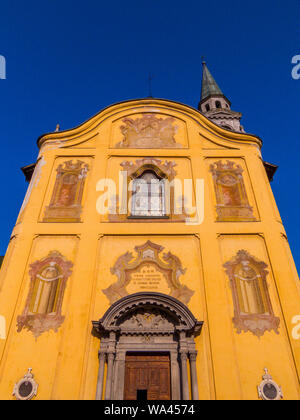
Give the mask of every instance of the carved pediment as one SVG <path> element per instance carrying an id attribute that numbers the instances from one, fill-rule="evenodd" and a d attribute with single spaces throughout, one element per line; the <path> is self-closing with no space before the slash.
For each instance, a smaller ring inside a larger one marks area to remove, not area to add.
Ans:
<path id="1" fill-rule="evenodd" d="M 123 332 L 147 333 L 154 332 L 173 332 L 174 330 L 175 320 L 169 315 L 165 312 L 154 308 L 148 307 L 150 308 L 141 308 L 127 315 L 122 319 L 118 323 L 120 327 Z"/>
<path id="2" fill-rule="evenodd" d="M 186 306 L 175 298 L 161 293 L 151 292 L 143 292 L 129 295 L 117 301 L 111 305 L 102 318 L 98 321 L 93 321 L 93 325 L 98 334 L 104 335 L 110 332 L 123 331 L 129 334 L 144 332 L 149 333 L 164 332 L 168 334 L 176 330 L 179 331 L 192 332 L 197 335 L 201 330 L 203 322 L 197 320 Z"/>

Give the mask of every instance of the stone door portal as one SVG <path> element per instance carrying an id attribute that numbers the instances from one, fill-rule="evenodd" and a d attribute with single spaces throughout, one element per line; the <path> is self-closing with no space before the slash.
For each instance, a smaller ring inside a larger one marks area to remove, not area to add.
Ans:
<path id="1" fill-rule="evenodd" d="M 170 358 L 169 354 L 151 353 L 134 353 L 126 355 L 125 364 L 125 381 L 124 400 L 171 400 L 170 366 Z"/>
<path id="2" fill-rule="evenodd" d="M 194 340 L 201 330 L 203 322 L 197 320 L 184 304 L 173 297 L 159 293 L 149 292 L 143 292 L 130 295 L 123 298 L 113 304 L 99 321 L 93 321 L 94 333 L 98 335 L 101 341 L 99 352 L 99 366 L 96 399 L 115 400 L 178 400 L 199 399 L 198 390 L 196 360 L 197 354 Z M 190 367 L 190 376 L 187 372 Z"/>

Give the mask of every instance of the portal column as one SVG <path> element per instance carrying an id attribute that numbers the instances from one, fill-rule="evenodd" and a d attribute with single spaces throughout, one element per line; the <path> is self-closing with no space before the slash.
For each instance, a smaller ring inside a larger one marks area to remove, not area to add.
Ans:
<path id="1" fill-rule="evenodd" d="M 196 351 L 194 352 L 190 352 L 189 356 L 190 360 L 190 364 L 191 382 L 192 396 L 192 400 L 198 400 L 199 398 L 198 383 L 197 376 L 196 363 L 197 353 Z"/>
<path id="2" fill-rule="evenodd" d="M 170 355 L 171 361 L 171 374 L 172 394 L 172 400 L 180 400 L 180 375 L 178 361 L 178 354 L 177 350 L 175 351 L 171 351 Z"/>
<path id="3" fill-rule="evenodd" d="M 110 332 L 108 345 L 108 349 L 107 354 L 108 352 L 107 361 L 108 359 L 107 366 L 106 389 L 105 392 L 105 400 L 109 400 L 111 399 L 112 389 L 113 371 L 114 369 L 115 349 L 116 336 L 115 332 Z"/>
<path id="4" fill-rule="evenodd" d="M 125 355 L 126 355 L 125 351 L 117 351 L 116 356 L 114 370 L 113 394 L 112 397 L 113 400 L 123 400 L 124 398 L 124 392 L 125 370 Z"/>
<path id="5" fill-rule="evenodd" d="M 112 379 L 113 372 L 114 356 L 115 356 L 114 353 L 108 353 L 107 375 L 106 381 L 105 400 L 110 400 L 111 398 Z"/>
<path id="6" fill-rule="evenodd" d="M 187 354 L 186 352 L 182 352 L 180 353 L 181 361 L 181 373 L 182 393 L 182 399 L 185 400 L 189 400 L 189 388 L 188 379 L 187 360 Z"/>
<path id="7" fill-rule="evenodd" d="M 186 334 L 183 330 L 180 333 L 180 349 L 181 369 L 181 375 L 182 395 L 182 399 L 185 400 L 189 400 L 189 386 L 188 379 L 187 358 L 187 351 L 188 353 L 186 338 Z"/>
<path id="8" fill-rule="evenodd" d="M 106 353 L 105 352 L 100 350 L 98 354 L 99 360 L 99 364 L 98 379 L 97 383 L 96 400 L 102 400 L 103 389 L 104 369 L 105 365 Z"/>

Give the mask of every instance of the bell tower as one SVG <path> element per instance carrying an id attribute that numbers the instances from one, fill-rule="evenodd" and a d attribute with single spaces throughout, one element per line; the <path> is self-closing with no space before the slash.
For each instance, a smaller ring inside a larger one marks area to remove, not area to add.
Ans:
<path id="1" fill-rule="evenodd" d="M 209 70 L 204 60 L 202 63 L 203 67 L 201 97 L 198 108 L 203 114 L 213 122 L 221 127 L 233 131 L 245 133 L 243 126 L 240 124 L 240 120 L 243 114 L 231 110 L 231 103 L 221 90 Z"/>

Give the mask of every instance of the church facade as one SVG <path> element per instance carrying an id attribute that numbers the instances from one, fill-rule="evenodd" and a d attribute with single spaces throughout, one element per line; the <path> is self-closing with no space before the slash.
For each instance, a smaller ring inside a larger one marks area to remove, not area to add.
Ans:
<path id="1" fill-rule="evenodd" d="M 50 133 L 38 139 L 39 155 L 36 163 L 22 169 L 30 183 L 0 271 L 0 399 L 81 400 L 188 400 L 299 399 L 300 349 L 300 289 L 298 277 L 286 235 L 270 185 L 277 166 L 264 162 L 261 152 L 262 142 L 258 136 L 247 134 L 240 122 L 241 114 L 231 110 L 231 103 L 223 94 L 204 62 L 202 92 L 198 109 L 173 101 L 151 98 L 121 102 L 108 107 L 75 129 Z"/>

